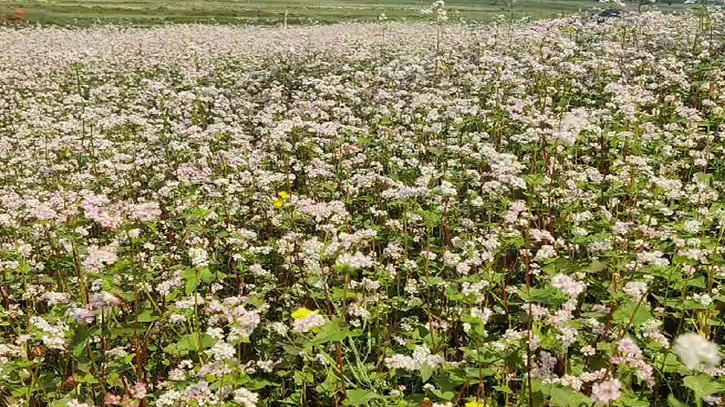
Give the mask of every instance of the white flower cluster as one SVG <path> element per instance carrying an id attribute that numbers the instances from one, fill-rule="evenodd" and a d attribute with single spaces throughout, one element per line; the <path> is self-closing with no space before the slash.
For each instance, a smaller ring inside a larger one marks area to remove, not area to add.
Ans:
<path id="1" fill-rule="evenodd" d="M 385 362 L 389 369 L 401 369 L 411 371 L 419 370 L 425 366 L 434 369 L 443 364 L 445 360 L 440 355 L 433 355 L 428 347 L 424 345 L 419 345 L 414 348 L 411 356 L 396 354 L 385 359 Z"/>
<path id="2" fill-rule="evenodd" d="M 551 278 L 551 284 L 562 292 L 571 298 L 575 298 L 579 296 L 586 289 L 586 285 L 584 283 L 577 281 L 571 277 L 564 274 L 557 274 Z"/>
<path id="3" fill-rule="evenodd" d="M 292 329 L 294 332 L 301 333 L 305 333 L 309 332 L 314 329 L 324 326 L 327 322 L 326 318 L 318 313 L 311 313 L 303 319 L 297 319 L 293 322 Z"/>

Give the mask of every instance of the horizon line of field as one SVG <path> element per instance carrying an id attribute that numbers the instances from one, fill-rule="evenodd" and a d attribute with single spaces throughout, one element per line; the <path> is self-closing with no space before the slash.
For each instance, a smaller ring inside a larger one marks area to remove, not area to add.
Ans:
<path id="1" fill-rule="evenodd" d="M 286 21 L 291 24 L 310 21 L 329 22 L 364 20 L 375 20 L 381 14 L 385 14 L 387 18 L 397 20 L 421 20 L 420 9 L 429 2 L 417 1 L 391 4 L 382 2 L 367 2 L 341 3 L 337 1 L 330 2 L 323 0 L 314 3 L 298 2 L 278 2 L 274 0 L 266 0 L 260 3 L 219 1 L 201 2 L 176 2 L 172 4 L 160 1 L 134 1 L 126 2 L 110 1 L 38 3 L 23 3 L 25 20 L 30 23 L 67 24 L 119 23 L 132 22 L 149 24 L 175 22 L 196 23 L 282 23 Z M 595 1 L 569 0 L 519 0 L 509 9 L 507 0 L 487 0 L 484 4 L 465 1 L 449 1 L 449 14 L 451 18 L 473 21 L 486 21 L 504 13 L 518 17 L 544 18 L 607 7 Z M 654 7 L 664 11 L 685 10 L 681 3 Z"/>

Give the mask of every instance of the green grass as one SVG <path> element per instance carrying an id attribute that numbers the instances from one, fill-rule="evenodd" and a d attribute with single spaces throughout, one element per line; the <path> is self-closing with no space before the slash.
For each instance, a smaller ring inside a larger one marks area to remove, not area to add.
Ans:
<path id="1" fill-rule="evenodd" d="M 360 21 L 374 20 L 382 12 L 391 20 L 411 20 L 420 19 L 420 10 L 432 2 L 421 0 L 272 0 L 250 1 L 238 0 L 92 0 L 88 1 L 61 0 L 57 1 L 18 1 L 9 5 L 23 9 L 26 22 L 34 23 L 85 26 L 100 23 L 144 25 L 171 23 L 273 24 L 281 24 L 284 20 L 286 11 L 288 24 L 306 24 L 313 21 L 324 23 L 355 20 Z M 514 4 L 514 17 L 544 18 L 607 6 L 598 3 L 594 0 L 520 0 Z M 468 21 L 486 21 L 499 14 L 508 14 L 508 0 L 452 0 L 447 3 L 451 19 L 464 19 Z M 668 5 L 664 3 L 650 7 L 666 11 L 684 10 L 686 6 L 679 3 Z M 4 6 L 0 5 L 0 10 L 6 14 L 12 13 Z"/>

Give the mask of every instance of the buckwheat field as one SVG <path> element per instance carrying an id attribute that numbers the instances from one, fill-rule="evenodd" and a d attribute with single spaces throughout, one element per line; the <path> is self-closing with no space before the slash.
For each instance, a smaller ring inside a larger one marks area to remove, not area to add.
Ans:
<path id="1" fill-rule="evenodd" d="M 679 14 L 627 13 L 615 18 L 569 17 L 537 22 L 472 25 L 444 22 L 445 10 L 440 2 L 432 8 L 433 23 L 348 24 L 284 29 L 187 26 L 148 28 L 1 28 L 0 37 L 0 405 L 17 407 L 162 406 L 348 406 L 441 407 L 724 406 L 725 370 L 720 363 L 724 344 L 725 260 L 725 14 L 713 8 Z"/>

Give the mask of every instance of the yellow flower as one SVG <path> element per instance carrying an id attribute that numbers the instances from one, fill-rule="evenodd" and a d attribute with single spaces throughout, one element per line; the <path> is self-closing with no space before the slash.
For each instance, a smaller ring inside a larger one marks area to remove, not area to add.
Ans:
<path id="1" fill-rule="evenodd" d="M 319 313 L 319 311 L 317 310 L 310 310 L 306 308 L 300 308 L 298 309 L 292 313 L 292 317 L 296 320 L 302 320 L 306 319 L 309 315 Z"/>
<path id="2" fill-rule="evenodd" d="M 482 403 L 477 401 L 471 401 L 467 403 L 466 402 L 465 407 L 484 407 L 486 406 Z"/>
<path id="3" fill-rule="evenodd" d="M 290 194 L 286 192 L 283 191 L 278 193 L 278 196 L 282 199 L 278 199 L 273 202 L 275 209 L 279 209 L 283 207 L 285 201 L 289 200 L 290 196 Z"/>

